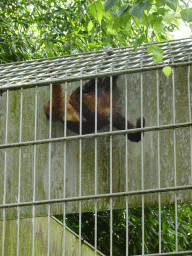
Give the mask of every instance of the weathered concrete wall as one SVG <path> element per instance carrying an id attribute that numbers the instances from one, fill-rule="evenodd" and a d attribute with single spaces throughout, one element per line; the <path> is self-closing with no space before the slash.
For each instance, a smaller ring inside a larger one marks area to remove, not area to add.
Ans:
<path id="1" fill-rule="evenodd" d="M 48 217 L 36 217 L 35 220 L 35 225 L 34 255 L 46 256 L 48 249 Z M 33 229 L 32 218 L 26 218 L 20 220 L 19 245 L 19 255 L 24 256 L 32 255 L 33 241 Z M 54 219 L 50 218 L 50 226 L 49 251 L 50 255 L 55 255 L 59 256 L 63 255 L 63 226 Z M 17 220 L 6 220 L 5 225 L 4 255 L 17 255 Z M 79 256 L 79 239 L 70 229 L 66 228 L 65 233 L 65 256 L 72 256 L 70 255 Z M 91 256 L 95 255 L 93 248 L 89 246 L 85 241 L 81 247 L 81 255 L 84 256 L 90 255 Z M 2 231 L 3 224 L 0 220 L 0 230 Z M 0 252 L 2 252 L 2 243 L 0 243 Z M 0 238 L 2 242 L 2 232 L 0 232 Z M 97 255 L 104 255 L 98 252 Z"/>
<path id="2" fill-rule="evenodd" d="M 66 143 L 67 152 L 66 157 L 66 179 L 64 183 L 64 142 L 51 143 L 51 198 L 62 198 L 65 184 L 66 197 L 74 197 L 79 195 L 79 140 L 73 140 Z M 113 178 L 112 182 L 113 192 L 119 192 L 126 191 L 126 178 L 125 162 L 127 156 L 128 162 L 128 185 L 129 191 L 142 190 L 141 160 L 142 142 L 136 143 L 128 141 L 128 155 L 126 155 L 124 135 L 114 135 L 113 140 Z M 191 160 L 190 137 L 190 127 L 175 129 L 176 153 L 176 174 L 178 186 L 191 184 Z M 143 144 L 144 189 L 153 189 L 158 188 L 158 131 L 145 132 Z M 174 130 L 164 130 L 159 132 L 160 144 L 160 184 L 161 188 L 174 186 Z M 143 72 L 143 111 L 146 121 L 146 127 L 157 126 L 157 92 L 156 71 Z M 82 195 L 94 195 L 95 181 L 95 171 L 94 167 L 95 155 L 95 139 L 82 139 Z M 175 70 L 175 97 L 176 123 L 189 122 L 189 110 L 187 76 L 187 67 L 180 67 Z M 33 200 L 34 165 L 34 146 L 21 147 L 21 181 L 20 198 L 21 202 Z M 98 194 L 110 193 L 110 140 L 107 136 L 98 138 Z M 172 77 L 166 78 L 160 69 L 159 74 L 159 107 L 160 111 L 159 120 L 160 125 L 173 124 L 173 94 Z M 48 173 L 49 167 L 48 144 L 43 144 L 36 147 L 36 200 L 48 199 Z M 19 148 L 6 149 L 7 154 L 6 203 L 13 203 L 18 201 Z M 34 140 L 35 110 L 35 88 L 23 90 L 23 98 L 22 141 Z M 141 112 L 141 95 L 140 90 L 141 74 L 127 74 L 128 86 L 128 111 L 130 120 L 135 123 Z M 20 106 L 20 91 L 9 91 L 8 143 L 19 142 Z M 47 139 L 49 132 L 49 123 L 44 114 L 43 106 L 49 98 L 49 91 L 47 87 L 38 87 L 37 139 Z M 121 112 L 125 114 L 125 76 L 118 77 L 118 86 L 114 92 L 117 103 Z M 5 142 L 6 92 L 0 98 L 0 144 Z M 3 148 L 0 152 L 1 173 L 0 184 L 0 199 L 2 204 L 3 197 L 4 165 L 5 150 Z M 52 130 L 52 138 L 62 137 L 64 133 L 63 123 L 53 121 Z M 145 204 L 158 203 L 158 194 L 145 195 Z M 179 192 L 178 193 L 178 202 L 191 199 L 191 191 Z M 174 193 L 162 193 L 162 203 L 169 203 L 174 201 Z M 130 207 L 140 205 L 142 196 L 129 196 Z M 78 203 L 72 202 L 66 204 L 67 212 L 78 212 Z M 62 204 L 51 205 L 51 214 L 59 214 L 63 211 Z M 115 198 L 113 208 L 125 207 L 125 198 Z M 82 204 L 82 211 L 89 211 L 93 209 L 94 203 L 88 200 Z M 99 203 L 99 209 L 108 209 L 109 199 L 101 199 Z M 36 214 L 41 216 L 47 214 L 46 206 L 38 206 Z M 30 216 L 32 212 L 30 207 L 22 207 L 22 216 Z M 79 82 L 68 84 L 69 94 L 79 86 Z M 12 217 L 17 215 L 16 210 L 6 211 Z M 68 130 L 66 135 L 76 135 Z M 105 127 L 102 131 L 109 131 L 109 127 Z"/>

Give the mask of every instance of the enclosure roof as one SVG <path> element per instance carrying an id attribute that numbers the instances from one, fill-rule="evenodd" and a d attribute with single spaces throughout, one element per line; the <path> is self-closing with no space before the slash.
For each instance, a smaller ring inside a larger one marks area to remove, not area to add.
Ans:
<path id="1" fill-rule="evenodd" d="M 185 65 L 189 64 L 192 51 L 192 38 L 185 39 L 175 40 L 158 43 L 161 48 L 164 51 L 163 62 L 154 64 L 153 61 L 152 54 L 147 54 L 147 49 L 149 45 L 146 44 L 138 48 L 137 53 L 132 47 L 128 47 L 109 49 L 101 51 L 84 53 L 53 58 L 41 59 L 3 64 L 0 65 L 0 83 L 1 89 L 9 87 L 15 87 L 23 85 L 29 86 L 33 85 L 49 83 L 51 81 L 58 82 L 74 80 L 80 77 L 84 79 L 100 75 L 115 73 L 116 74 L 121 74 L 129 72 L 137 72 L 142 70 L 146 70 L 159 68 L 169 64 L 170 65 Z"/>

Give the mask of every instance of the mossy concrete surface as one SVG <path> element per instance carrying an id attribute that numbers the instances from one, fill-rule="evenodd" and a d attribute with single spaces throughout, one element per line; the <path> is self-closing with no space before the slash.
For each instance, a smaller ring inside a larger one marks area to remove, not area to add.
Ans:
<path id="1" fill-rule="evenodd" d="M 35 200 L 42 200 L 63 198 L 64 194 L 68 198 L 79 196 L 79 186 L 81 182 L 81 196 L 87 196 L 97 194 L 110 194 L 110 182 L 113 193 L 130 191 L 149 190 L 179 186 L 191 185 L 192 174 L 191 161 L 191 140 L 192 132 L 190 127 L 180 128 L 145 132 L 144 137 L 141 142 L 137 143 L 126 141 L 126 135 L 113 135 L 111 141 L 109 136 L 78 140 L 70 140 L 50 143 L 9 148 L 0 150 L 0 168 L 1 172 L 0 181 L 0 200 L 2 205 L 4 192 L 7 203 L 27 202 Z M 127 74 L 127 92 L 126 90 L 125 75 L 119 76 L 117 82 L 117 87 L 113 93 L 120 112 L 125 115 L 125 105 L 127 101 L 128 117 L 135 124 L 137 118 L 141 116 L 141 84 L 143 89 L 143 113 L 147 127 L 173 124 L 190 122 L 191 104 L 188 100 L 192 98 L 191 71 L 188 82 L 188 67 L 179 67 L 174 69 L 174 81 L 172 76 L 166 78 L 161 70 L 148 71 L 140 73 Z M 49 97 L 49 87 L 30 88 L 16 91 L 9 91 L 8 123 L 7 138 L 7 143 L 15 143 L 20 141 L 33 141 L 35 137 L 35 96 L 37 92 L 37 119 L 36 140 L 49 139 L 49 123 L 44 113 L 44 106 Z M 0 143 L 5 144 L 6 126 L 6 104 L 7 94 L 5 91 L 0 98 Z M 64 137 L 64 125 L 58 121 L 52 121 L 52 138 Z M 191 201 L 191 190 L 177 191 L 177 202 Z M 126 208 L 126 197 L 113 197 L 113 209 Z M 78 201 L 67 202 L 65 206 L 66 214 L 80 211 Z M 141 206 L 142 195 L 132 195 L 128 197 L 129 207 Z M 161 203 L 174 203 L 175 198 L 175 192 L 161 193 Z M 94 211 L 95 202 L 91 200 L 83 200 L 81 206 L 82 212 Z M 152 193 L 144 196 L 145 204 L 158 204 L 159 197 L 157 193 Z M 56 203 L 51 205 L 51 215 L 58 215 L 63 213 L 63 203 Z M 102 198 L 97 201 L 98 210 L 109 209 L 109 198 Z M 21 207 L 20 215 L 25 218 L 32 216 L 32 206 Z M 47 216 L 47 207 L 44 205 L 36 206 L 36 216 Z M 8 208 L 6 212 L 6 218 L 17 218 L 17 208 Z M 68 83 L 68 91 L 69 95 L 79 86 L 79 82 Z M 67 136 L 76 136 L 71 131 L 67 130 Z M 157 71 L 159 79 L 159 87 L 157 91 Z M 109 125 L 101 131 L 109 131 Z M 22 95 L 22 112 L 21 109 L 21 93 Z M 98 160 L 95 166 L 95 159 Z"/>
<path id="2" fill-rule="evenodd" d="M 34 255 L 39 256 L 47 256 L 48 250 L 48 217 L 36 217 L 34 223 L 34 236 L 34 249 L 33 246 L 33 219 L 31 218 L 20 219 L 19 228 L 19 241 L 17 235 L 18 229 L 17 220 L 5 220 L 5 228 L 4 251 L 4 255 L 17 255 L 17 244 L 19 244 L 19 256 L 25 256 L 32 255 L 32 247 L 34 250 Z M 49 255 L 63 256 L 63 226 L 54 219 L 50 217 L 50 226 L 49 249 Z M 65 256 L 79 256 L 79 239 L 77 235 L 76 235 L 67 228 L 65 230 Z M 88 244 L 84 241 L 81 245 L 81 256 L 94 256 L 95 254 L 93 247 Z M 4 222 L 0 221 L 0 240 L 2 241 L 2 231 L 3 223 Z M 0 252 L 2 252 L 2 242 L 0 244 Z M 99 256 L 104 255 L 98 252 L 97 255 Z"/>

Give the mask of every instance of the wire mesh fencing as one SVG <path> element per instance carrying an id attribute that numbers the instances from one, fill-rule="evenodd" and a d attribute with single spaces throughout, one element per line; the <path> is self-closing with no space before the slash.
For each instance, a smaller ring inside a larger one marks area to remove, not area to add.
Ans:
<path id="1" fill-rule="evenodd" d="M 192 167 L 191 93 L 191 55 L 192 39 L 185 39 L 159 45 L 164 51 L 164 63 L 153 65 L 152 56 L 147 54 L 145 45 L 135 52 L 130 47 L 117 49 L 107 52 L 103 51 L 55 58 L 0 65 L 0 100 L 1 104 L 0 115 L 0 136 L 1 187 L 0 191 L 1 233 L 1 247 L 2 255 L 38 255 L 37 251 L 41 251 L 42 255 L 100 255 L 192 255 L 191 209 Z M 172 75 L 166 79 L 161 69 L 168 64 L 172 66 Z M 71 223 L 71 228 L 74 222 L 77 235 L 66 226 Z M 63 223 L 58 223 L 53 216 L 62 216 Z M 103 249 L 102 241 L 108 249 Z M 76 236 L 69 239 L 70 234 Z M 89 246 L 90 252 L 85 254 Z"/>

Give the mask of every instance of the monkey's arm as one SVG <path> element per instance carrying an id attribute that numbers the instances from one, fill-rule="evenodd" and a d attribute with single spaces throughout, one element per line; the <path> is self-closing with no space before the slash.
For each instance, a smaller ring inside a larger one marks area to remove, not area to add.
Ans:
<path id="1" fill-rule="evenodd" d="M 93 80 L 90 80 L 83 86 L 82 91 L 82 115 L 86 120 L 90 122 L 90 121 L 95 119 L 95 79 L 91 79 Z M 69 102 L 75 110 L 79 113 L 80 113 L 80 87 L 78 87 L 72 94 L 70 97 Z"/>
<path id="2" fill-rule="evenodd" d="M 65 95 L 62 94 L 62 89 L 61 84 L 54 84 L 52 87 L 52 116 L 55 120 L 59 120 L 63 122 L 64 122 L 65 114 L 65 100 L 68 102 L 67 103 L 67 114 L 66 112 L 67 121 L 77 123 L 79 123 L 80 119 L 79 114 L 73 107 L 69 102 L 70 96 L 68 95 L 66 100 L 65 98 Z M 50 110 L 50 99 L 45 106 L 44 109 L 47 117 L 49 120 Z M 85 120 L 85 118 L 82 119 Z"/>
<path id="3" fill-rule="evenodd" d="M 53 118 L 58 119 L 63 119 L 63 117 L 62 112 L 60 116 L 59 113 L 59 109 L 63 108 L 62 107 L 62 100 L 64 100 L 63 97 L 62 92 L 62 88 L 60 84 L 54 84 L 52 87 L 52 114 Z M 47 117 L 49 120 L 50 112 L 50 100 L 49 100 L 44 107 L 44 110 Z M 64 109 L 63 110 L 64 112 Z"/>

